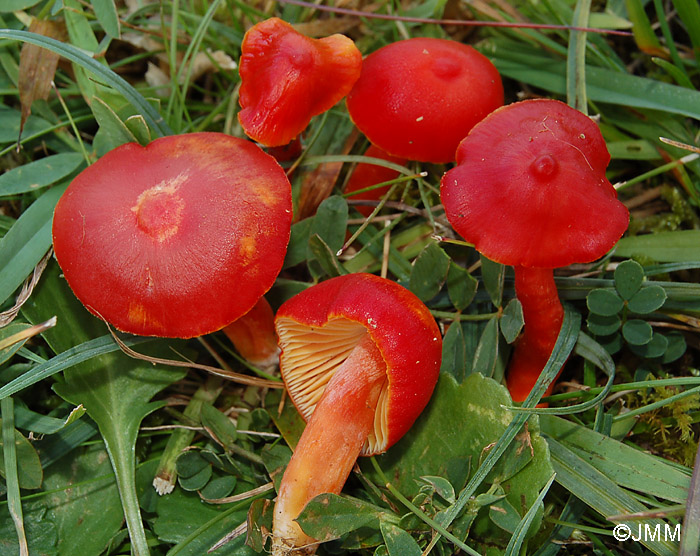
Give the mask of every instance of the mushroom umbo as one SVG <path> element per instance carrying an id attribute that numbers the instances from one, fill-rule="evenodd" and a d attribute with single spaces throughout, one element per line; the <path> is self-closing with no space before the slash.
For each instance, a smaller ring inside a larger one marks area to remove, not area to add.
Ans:
<path id="1" fill-rule="evenodd" d="M 500 74 L 488 59 L 472 47 L 452 40 L 433 38 L 411 38 L 386 45 L 366 57 L 363 62 L 360 77 L 348 95 L 346 102 L 351 119 L 373 144 L 392 155 L 416 161 L 442 163 L 453 162 L 458 144 L 475 124 L 496 108 L 503 105 L 504 95 Z"/>
<path id="2" fill-rule="evenodd" d="M 71 289 L 88 310 L 123 331 L 141 335 L 188 338 L 216 331 L 246 314 L 272 285 L 281 268 L 289 239 L 292 213 L 291 185 L 279 164 L 252 142 L 219 133 L 205 132 L 159 138 L 144 147 L 133 143 L 121 145 L 81 172 L 72 182 L 56 206 L 53 223 L 54 254 Z"/>
<path id="3" fill-rule="evenodd" d="M 629 218 L 628 210 L 617 198 L 616 191 L 604 174 L 611 157 L 598 126 L 587 116 L 559 101 L 540 99 L 519 102 L 497 109 L 478 124 L 460 144 L 457 153 L 457 166 L 446 173 L 441 180 L 441 197 L 448 219 L 456 231 L 479 251 L 492 260 L 514 266 L 516 295 L 522 304 L 525 324 L 508 368 L 507 384 L 514 401 L 524 401 L 551 354 L 563 321 L 563 310 L 554 280 L 553 269 L 575 263 L 592 262 L 607 253 L 627 229 Z M 551 393 L 553 382 L 545 394 Z"/>
<path id="4" fill-rule="evenodd" d="M 437 381 L 441 361 L 442 341 L 436 322 L 425 305 L 413 294 L 395 282 L 372 275 L 359 273 L 333 278 L 309 288 L 284 303 L 277 312 L 276 323 L 281 349 L 280 370 L 290 397 L 307 424 L 282 479 L 275 507 L 272 554 L 313 554 L 317 542 L 304 533 L 294 520 L 313 497 L 324 492 L 340 493 L 358 455 L 370 455 L 384 452 L 404 435 L 427 404 Z"/>
<path id="5" fill-rule="evenodd" d="M 310 38 L 298 32 L 287 22 L 273 17 L 256 24 L 247 31 L 242 42 L 239 69 L 241 80 L 239 95 L 240 110 L 238 116 L 243 129 L 248 136 L 266 146 L 271 147 L 286 145 L 305 129 L 312 117 L 325 112 L 346 96 L 359 76 L 363 57 L 351 39 L 341 34 L 336 34 L 319 39 Z"/>

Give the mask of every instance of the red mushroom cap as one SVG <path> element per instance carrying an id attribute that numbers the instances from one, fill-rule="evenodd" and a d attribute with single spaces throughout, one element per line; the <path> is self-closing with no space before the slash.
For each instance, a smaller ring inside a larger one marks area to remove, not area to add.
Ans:
<path id="1" fill-rule="evenodd" d="M 290 185 L 281 167 L 252 142 L 218 133 L 198 133 L 159 138 L 145 147 L 131 143 L 112 150 L 77 176 L 56 205 L 53 224 L 54 252 L 67 281 L 80 301 L 92 312 L 124 331 L 144 335 L 188 338 L 215 331 L 248 312 L 273 283 L 282 265 L 290 233 L 292 210 Z"/>
<path id="2" fill-rule="evenodd" d="M 457 166 L 442 176 L 441 196 L 448 218 L 455 230 L 479 251 L 491 259 L 505 264 L 555 269 L 576 262 L 589 262 L 602 256 L 617 242 L 628 226 L 629 212 L 618 200 L 615 189 L 606 178 L 605 171 L 610 158 L 605 142 L 596 124 L 584 114 L 559 101 L 542 99 L 523 101 L 499 108 L 474 127 L 457 149 Z"/>
<path id="3" fill-rule="evenodd" d="M 384 182 L 390 181 L 395 179 L 399 176 L 399 172 L 393 169 L 375 164 L 369 163 L 359 163 L 353 171 L 351 176 L 346 185 L 344 191 L 347 194 Z M 400 165 L 404 165 L 408 162 L 405 158 L 395 157 L 387 153 L 375 145 L 370 145 L 363 156 L 381 159 Z M 350 200 L 368 200 L 377 201 L 383 197 L 391 187 L 390 184 L 361 193 L 350 196 Z M 359 205 L 355 207 L 363 216 L 368 217 L 372 212 L 375 207 Z"/>
<path id="4" fill-rule="evenodd" d="M 451 40 L 432 38 L 412 38 L 387 45 L 367 56 L 363 62 L 361 75 L 346 100 L 351 119 L 371 142 L 392 155 L 425 162 L 446 163 L 454 160 L 456 148 L 472 127 L 489 113 L 503 104 L 504 96 L 500 75 L 488 59 L 471 47 Z"/>
<path id="5" fill-rule="evenodd" d="M 442 342 L 439 330 L 427 307 L 413 294 L 395 282 L 369 274 L 358 273 L 332 278 L 298 294 L 283 304 L 277 312 L 276 323 L 281 348 L 280 369 L 291 399 L 305 420 L 309 418 L 335 370 L 350 354 L 366 332 L 378 348 L 387 366 L 387 382 L 378 402 L 373 433 L 369 437 L 361 453 L 368 455 L 383 452 L 405 434 L 428 402 L 437 380 L 441 362 Z"/>
<path id="6" fill-rule="evenodd" d="M 337 34 L 319 39 L 312 39 L 298 32 L 289 24 L 277 18 L 270 18 L 253 26 L 244 36 L 239 67 L 241 82 L 239 101 L 241 108 L 238 116 L 245 133 L 250 137 L 267 146 L 279 146 L 287 144 L 306 128 L 312 117 L 328 110 L 348 93 L 359 76 L 362 62 L 361 54 L 352 40 L 345 36 Z"/>

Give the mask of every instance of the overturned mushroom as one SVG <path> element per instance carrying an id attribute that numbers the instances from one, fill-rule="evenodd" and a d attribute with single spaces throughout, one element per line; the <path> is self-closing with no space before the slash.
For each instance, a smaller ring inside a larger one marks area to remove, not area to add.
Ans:
<path id="1" fill-rule="evenodd" d="M 324 492 L 340 493 L 358 455 L 379 454 L 394 444 L 410 427 L 428 402 L 437 380 L 441 359 L 441 337 L 435 321 L 423 303 L 410 292 L 394 282 L 368 274 L 352 274 L 334 278 L 305 290 L 282 305 L 275 318 L 282 351 L 279 365 L 290 397 L 307 423 L 306 427 L 282 479 L 275 508 L 273 534 L 273 554 L 313 554 L 317 542 L 305 534 L 294 520 L 313 497 Z"/>
<path id="2" fill-rule="evenodd" d="M 352 40 L 343 35 L 337 34 L 319 39 L 313 39 L 298 32 L 289 24 L 278 18 L 271 18 L 254 25 L 246 34 L 242 44 L 239 71 L 241 77 L 239 121 L 248 136 L 266 146 L 279 146 L 287 144 L 306 128 L 312 117 L 328 110 L 346 95 L 360 75 L 362 56 Z"/>

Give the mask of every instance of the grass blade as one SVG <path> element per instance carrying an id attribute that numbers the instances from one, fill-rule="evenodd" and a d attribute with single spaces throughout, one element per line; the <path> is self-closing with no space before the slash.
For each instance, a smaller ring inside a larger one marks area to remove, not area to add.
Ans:
<path id="1" fill-rule="evenodd" d="M 0 402 L 0 410 L 2 417 L 2 442 L 7 494 L 7 501 L 17 534 L 20 550 L 20 556 L 28 556 L 29 552 L 24 527 L 22 508 L 20 496 L 20 492 L 15 445 L 14 412 L 14 399 L 7 397 Z"/>
<path id="2" fill-rule="evenodd" d="M 99 78 L 106 84 L 119 91 L 144 118 L 147 122 L 159 136 L 169 135 L 173 133 L 169 126 L 151 104 L 135 89 L 121 77 L 80 50 L 72 46 L 41 35 L 21 30 L 0 29 L 0 39 L 8 39 L 31 43 L 48 49 L 76 63 Z"/>

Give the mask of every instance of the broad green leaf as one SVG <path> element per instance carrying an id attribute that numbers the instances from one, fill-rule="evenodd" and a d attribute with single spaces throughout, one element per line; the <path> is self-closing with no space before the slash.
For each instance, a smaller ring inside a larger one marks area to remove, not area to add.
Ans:
<path id="1" fill-rule="evenodd" d="M 460 311 L 466 308 L 472 301 L 476 293 L 478 286 L 478 281 L 465 269 L 458 265 L 454 261 L 450 261 L 447 277 L 447 287 L 450 300 L 455 308 Z"/>
<path id="2" fill-rule="evenodd" d="M 109 35 L 114 38 L 120 38 L 120 24 L 114 0 L 91 0 L 92 7 L 103 30 Z"/>
<path id="3" fill-rule="evenodd" d="M 618 243 L 615 250 L 617 256 L 626 257 L 641 256 L 661 262 L 685 262 L 700 261 L 700 230 L 681 230 L 669 232 L 657 232 L 653 234 L 635 236 L 622 238 Z"/>
<path id="4" fill-rule="evenodd" d="M 667 299 L 667 295 L 663 287 L 656 285 L 649 285 L 641 289 L 630 298 L 628 305 L 630 311 L 639 314 L 649 314 L 661 308 Z"/>
<path id="5" fill-rule="evenodd" d="M 616 314 L 611 316 L 602 316 L 591 312 L 586 320 L 589 331 L 596 336 L 607 336 L 613 334 L 618 331 L 622 324 L 620 317 Z"/>
<path id="6" fill-rule="evenodd" d="M 504 556 L 517 556 L 520 552 L 520 548 L 539 512 L 539 509 L 543 503 L 544 498 L 555 478 L 553 474 L 549 481 L 543 488 L 538 497 L 529 509 L 526 514 L 516 528 L 506 548 Z"/>
<path id="7" fill-rule="evenodd" d="M 488 322 L 482 333 L 474 355 L 472 373 L 479 373 L 485 376 L 489 377 L 493 376 L 497 361 L 498 353 L 499 336 L 498 317 L 493 317 Z"/>
<path id="8" fill-rule="evenodd" d="M 397 526 L 391 523 L 382 521 L 380 524 L 380 528 L 389 556 L 420 556 L 422 552 L 421 548 L 409 533 Z"/>
<path id="9" fill-rule="evenodd" d="M 343 246 L 347 227 L 348 209 L 347 201 L 337 194 L 324 200 L 319 206 L 310 226 L 309 235 L 310 239 L 307 250 L 307 259 L 316 260 L 316 251 L 321 255 L 327 251 L 324 249 L 318 250 L 318 242 L 312 245 L 311 238 L 317 234 L 333 255 Z M 309 267 L 315 275 L 322 274 L 318 270 L 314 270 L 314 264 Z M 326 261 L 325 257 L 321 257 Z"/>
<path id="10" fill-rule="evenodd" d="M 588 309 L 593 313 L 598 315 L 607 317 L 615 315 L 623 309 L 624 303 L 621 297 L 615 292 L 611 290 L 598 288 L 590 291 L 586 299 Z"/>
<path id="11" fill-rule="evenodd" d="M 104 552 L 109 542 L 123 526 L 124 515 L 120 505 L 119 494 L 111 468 L 109 459 L 102 443 L 98 442 L 90 445 L 80 447 L 75 450 L 70 458 L 63 458 L 51 466 L 45 477 L 44 489 L 51 494 L 29 502 L 29 508 L 43 508 L 45 512 L 44 519 L 55 524 L 58 541 L 57 556 L 98 556 Z"/>
<path id="12" fill-rule="evenodd" d="M 287 395 L 281 390 L 270 390 L 265 397 L 265 406 L 276 427 L 279 431 L 287 445 L 293 449 L 296 445 L 305 427 L 305 423 L 293 404 L 288 398 L 282 398 Z"/>
<path id="13" fill-rule="evenodd" d="M 43 472 L 39 457 L 34 447 L 24 435 L 15 429 L 15 447 L 19 485 L 23 489 L 37 489 L 41 487 L 43 478 Z M 0 435 L 0 476 L 5 477 L 5 464 L 2 456 L 4 452 L 3 438 Z"/>
<path id="14" fill-rule="evenodd" d="M 676 465 L 610 437 L 583 426 L 553 415 L 541 416 L 540 423 L 543 433 L 550 437 L 554 438 L 620 486 L 676 503 L 684 502 L 687 498 L 691 472 L 682 470 Z"/>
<path id="15" fill-rule="evenodd" d="M 285 469 L 291 458 L 292 452 L 288 447 L 282 444 L 275 444 L 273 445 L 265 445 L 261 452 L 263 463 L 274 485 L 276 490 L 279 490 L 280 483 Z"/>
<path id="16" fill-rule="evenodd" d="M 652 336 L 649 342 L 641 345 L 631 344 L 630 349 L 635 353 L 643 357 L 652 359 L 661 357 L 664 355 L 668 348 L 669 343 L 666 337 L 662 334 L 658 332 L 653 332 Z"/>
<path id="17" fill-rule="evenodd" d="M 385 509 L 361 500 L 329 493 L 324 493 L 315 497 L 307 504 L 297 520 L 305 533 L 322 542 L 338 538 L 347 533 L 366 526 L 379 527 L 379 523 L 384 521 L 398 523 L 399 517 Z"/>
<path id="18" fill-rule="evenodd" d="M 79 406 L 73 409 L 66 418 L 61 419 L 53 417 L 42 415 L 22 406 L 15 406 L 15 424 L 17 428 L 30 431 L 39 434 L 54 434 L 66 428 L 72 423 L 76 422 L 81 416 L 85 414 L 85 409 Z"/>
<path id="19" fill-rule="evenodd" d="M 314 233 L 309 238 L 308 247 L 311 254 L 315 260 L 329 277 L 336 277 L 347 273 L 337 258 L 336 254 L 322 238 L 318 234 Z"/>
<path id="20" fill-rule="evenodd" d="M 510 421 L 481 464 L 472 475 L 467 484 L 461 491 L 455 504 L 451 506 L 446 510 L 443 522 L 446 527 L 455 521 L 495 466 L 515 437 L 522 432 L 522 427 L 528 419 L 527 414 L 521 410 L 532 411 L 543 395 L 546 389 L 568 358 L 579 336 L 583 335 L 580 331 L 580 315 L 565 303 L 564 308 L 564 317 L 560 332 L 549 359 L 542 372 L 525 401 L 521 404 L 520 411 Z"/>
<path id="21" fill-rule="evenodd" d="M 200 493 L 203 498 L 209 500 L 217 500 L 229 496 L 235 487 L 237 482 L 237 477 L 230 475 L 215 477 L 208 482 L 206 486 L 202 489 Z"/>
<path id="22" fill-rule="evenodd" d="M 181 546 L 171 548 L 168 554 L 196 554 L 200 556 L 207 553 L 207 549 L 246 519 L 245 512 L 249 503 L 244 505 L 217 505 L 205 504 L 196 493 L 176 489 L 173 493 L 159 498 L 157 502 L 157 515 L 153 522 L 153 530 L 161 541 L 181 544 Z M 206 530 L 212 527 L 216 533 L 209 533 L 197 540 L 194 534 L 198 531 Z M 192 553 L 193 542 L 197 543 L 201 552 Z M 231 519 L 227 522 L 222 524 L 218 521 L 227 517 Z M 221 532 L 217 529 L 222 525 L 227 528 Z M 212 554 L 224 554 L 226 551 L 217 551 Z M 203 542 L 209 542 L 207 547 L 202 546 Z M 191 546 L 185 551 L 186 544 Z"/>
<path id="23" fill-rule="evenodd" d="M 50 188 L 25 211 L 0 241 L 0 304 L 8 299 L 32 271 L 50 247 L 52 242 L 51 229 L 52 217 L 54 208 L 66 186 Z"/>
<path id="24" fill-rule="evenodd" d="M 524 324 L 524 317 L 521 302 L 514 297 L 506 306 L 500 318 L 500 328 L 503 335 L 507 342 L 510 343 L 514 342 L 518 336 Z"/>
<path id="25" fill-rule="evenodd" d="M 376 456 L 377 463 L 394 486 L 409 498 L 415 497 L 420 487 L 414 477 L 436 476 L 448 479 L 457 489 L 469 479 L 464 474 L 470 467 L 473 474 L 481 461 L 508 427 L 514 415 L 504 407 L 512 403 L 505 387 L 479 374 L 472 374 L 459 386 L 451 376 L 442 374 L 430 403 L 407 434 L 384 455 Z M 524 511 L 531 505 L 552 474 L 546 443 L 540 436 L 536 418 L 531 418 L 526 429 L 519 428 L 520 437 L 516 444 L 527 443 L 528 458 L 530 447 L 533 451 L 532 460 L 502 484 L 510 503 Z M 507 463 L 495 464 L 492 477 L 508 475 Z M 379 481 L 371 467 L 362 464 L 363 471 L 373 479 Z M 508 538 L 504 535 L 500 540 L 505 548 Z M 512 448 L 517 452 L 519 445 Z M 484 518 L 488 525 L 488 515 Z"/>
<path id="26" fill-rule="evenodd" d="M 453 486 L 446 478 L 437 476 L 423 476 L 419 479 L 431 486 L 435 492 L 437 494 L 442 498 L 449 503 L 453 503 L 456 499 L 455 491 Z"/>
<path id="27" fill-rule="evenodd" d="M 284 268 L 288 268 L 296 265 L 306 260 L 308 255 L 308 248 L 311 226 L 313 222 L 313 218 L 308 218 L 294 223 L 291 228 L 290 240 L 285 257 L 284 264 Z"/>
<path id="28" fill-rule="evenodd" d="M 93 144 L 98 155 L 101 156 L 113 149 L 123 144 L 137 141 L 135 137 L 122 120 L 114 109 L 104 100 L 99 96 L 94 96 L 90 106 L 93 114 L 99 126 Z"/>
<path id="29" fill-rule="evenodd" d="M 441 366 L 440 372 L 448 374 L 454 377 L 457 382 L 461 383 L 466 373 L 466 347 L 464 335 L 460 321 L 455 321 L 449 325 L 443 339 L 443 344 Z"/>
<path id="30" fill-rule="evenodd" d="M 16 143 L 20 137 L 21 114 L 19 111 L 13 110 L 0 106 L 0 143 Z M 49 122 L 37 116 L 31 115 L 27 120 L 22 131 L 22 137 L 28 137 L 44 133 L 52 127 Z M 0 36 L 2 36 L 2 29 L 0 29 Z"/>
<path id="31" fill-rule="evenodd" d="M 503 289 L 505 273 L 505 266 L 499 263 L 494 262 L 482 255 L 480 257 L 482 268 L 482 279 L 485 287 L 495 307 L 500 307 L 502 303 Z"/>
<path id="32" fill-rule="evenodd" d="M 515 508 L 506 498 L 502 498 L 502 499 L 489 506 L 489 517 L 497 526 L 509 533 L 512 534 L 516 529 L 521 520 L 521 516 Z"/>
<path id="33" fill-rule="evenodd" d="M 640 319 L 630 319 L 622 325 L 622 335 L 628 343 L 637 346 L 641 346 L 650 342 L 652 338 L 653 332 L 651 325 L 645 321 Z"/>
<path id="34" fill-rule="evenodd" d="M 46 511 L 43 506 L 36 509 L 27 509 L 27 505 L 23 504 L 23 522 L 30 555 L 39 554 L 50 556 L 57 556 L 57 545 L 58 537 L 55 525 L 46 518 Z M 8 555 L 20 554 L 20 549 L 15 528 L 7 504 L 3 503 L 0 507 L 0 545 Z"/>
<path id="35" fill-rule="evenodd" d="M 42 158 L 5 172 L 0 177 L 0 196 L 8 196 L 37 190 L 57 182 L 69 175 L 79 167 L 83 161 L 82 155 L 78 153 L 61 153 Z"/>
<path id="36" fill-rule="evenodd" d="M 644 269 L 635 261 L 630 260 L 621 262 L 614 271 L 614 279 L 615 287 L 618 293 L 623 300 L 629 300 L 634 294 L 638 292 L 641 287 L 644 280 Z"/>
<path id="37" fill-rule="evenodd" d="M 211 466 L 208 464 L 197 473 L 188 477 L 182 476 L 180 473 L 178 477 L 178 482 L 181 488 L 186 491 L 197 491 L 203 489 L 211 479 L 213 471 Z"/>
<path id="38" fill-rule="evenodd" d="M 423 301 L 427 302 L 438 294 L 447 276 L 448 269 L 450 266 L 450 260 L 446 253 L 440 248 L 436 242 L 432 242 L 428 244 L 414 261 L 409 282 L 409 289 Z"/>
<path id="39" fill-rule="evenodd" d="M 144 117 L 139 114 L 135 114 L 128 117 L 125 121 L 126 126 L 136 138 L 139 143 L 145 146 L 153 140 L 150 129 Z"/>
<path id="40" fill-rule="evenodd" d="M 212 433 L 214 437 L 226 451 L 234 444 L 237 437 L 237 432 L 236 427 L 230 419 L 210 403 L 204 403 L 201 409 L 201 420 L 203 427 Z"/>
<path id="41" fill-rule="evenodd" d="M 687 344 L 685 338 L 681 332 L 672 332 L 666 335 L 668 346 L 663 356 L 662 363 L 666 364 L 677 360 L 684 354 L 687 348 Z"/>
<path id="42" fill-rule="evenodd" d="M 184 452 L 177 458 L 176 465 L 178 475 L 184 478 L 187 478 L 195 476 L 210 465 L 196 450 L 189 450 Z"/>

